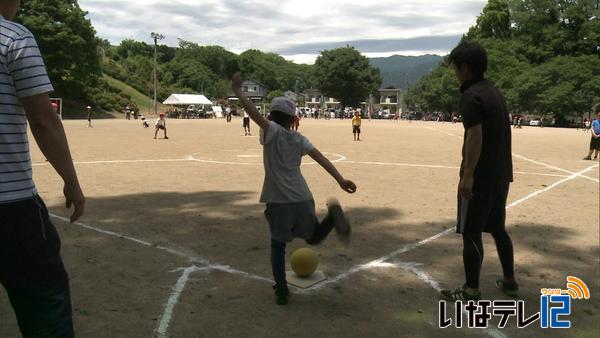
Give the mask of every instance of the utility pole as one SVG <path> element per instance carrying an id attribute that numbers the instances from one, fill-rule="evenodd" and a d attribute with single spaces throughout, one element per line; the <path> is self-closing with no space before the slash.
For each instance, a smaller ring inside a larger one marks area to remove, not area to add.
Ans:
<path id="1" fill-rule="evenodd" d="M 158 64 L 157 55 L 157 41 L 160 40 L 164 39 L 166 37 L 163 35 L 158 33 L 152 32 L 151 37 L 154 41 L 154 99 L 153 103 L 154 107 L 154 112 L 156 116 L 157 112 L 157 68 Z"/>

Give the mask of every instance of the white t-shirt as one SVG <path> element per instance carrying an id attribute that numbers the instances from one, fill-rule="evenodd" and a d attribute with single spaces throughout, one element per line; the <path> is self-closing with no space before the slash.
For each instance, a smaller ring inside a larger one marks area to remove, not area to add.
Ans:
<path id="1" fill-rule="evenodd" d="M 249 118 L 249 114 L 245 111 L 244 112 L 244 118 Z"/>
<path id="2" fill-rule="evenodd" d="M 300 168 L 302 157 L 310 152 L 314 147 L 307 138 L 297 132 L 285 129 L 274 122 L 270 121 L 268 131 L 265 138 L 264 131 L 260 130 L 260 142 L 263 146 L 263 160 L 265 175 L 263 187 L 260 202 L 265 203 L 290 203 L 308 201 L 313 199 L 311 192 L 301 172 Z"/>
<path id="3" fill-rule="evenodd" d="M 157 126 L 166 126 L 166 119 L 162 119 L 158 118 L 155 124 Z"/>
<path id="4" fill-rule="evenodd" d="M 33 34 L 23 26 L 7 20 L 0 16 L 0 174 L 0 204 L 31 198 L 37 193 L 32 178 L 32 165 L 30 157 L 27 130 L 27 121 L 24 109 L 21 103 L 21 99 L 32 96 L 52 92 L 53 88 L 48 77 L 44 63 Z"/>

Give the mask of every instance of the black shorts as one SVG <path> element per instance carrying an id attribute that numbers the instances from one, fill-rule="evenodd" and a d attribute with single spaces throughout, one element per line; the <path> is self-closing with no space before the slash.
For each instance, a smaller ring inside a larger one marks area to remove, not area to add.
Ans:
<path id="1" fill-rule="evenodd" d="M 156 129 L 164 130 L 165 128 L 165 126 L 159 125 L 158 126 L 157 124 Z"/>
<path id="2" fill-rule="evenodd" d="M 248 127 L 249 129 L 250 125 L 250 118 L 244 117 L 243 120 L 243 126 L 244 128 Z"/>
<path id="3" fill-rule="evenodd" d="M 491 233 L 505 229 L 506 211 L 506 204 L 510 183 L 503 183 L 491 188 L 478 189 L 474 187 L 473 197 L 469 200 L 458 196 L 457 224 L 456 233 L 477 233 L 486 232 Z"/>
<path id="4" fill-rule="evenodd" d="M 600 152 L 600 138 L 594 138 L 592 135 L 590 143 L 590 150 L 599 150 Z"/>
<path id="5" fill-rule="evenodd" d="M 360 134 L 361 132 L 360 126 L 353 126 L 353 133 L 357 133 Z"/>
<path id="6" fill-rule="evenodd" d="M 67 283 L 68 278 L 60 254 L 61 243 L 57 232 L 50 220 L 48 212 L 41 198 L 35 196 L 34 198 L 7 204 L 0 204 L 0 255 L 0 283 L 7 288 L 15 288 L 31 290 L 61 287 Z"/>

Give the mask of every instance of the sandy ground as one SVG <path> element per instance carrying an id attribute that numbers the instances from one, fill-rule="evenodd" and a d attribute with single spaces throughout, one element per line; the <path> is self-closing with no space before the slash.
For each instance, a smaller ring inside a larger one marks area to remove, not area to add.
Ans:
<path id="1" fill-rule="evenodd" d="M 87 197 L 87 211 L 78 226 L 53 218 L 63 240 L 63 254 L 71 279 L 75 326 L 79 337 L 277 337 L 433 337 L 442 336 L 507 337 L 562 336 L 595 337 L 600 336 L 599 200 L 598 167 L 584 173 L 588 178 L 572 175 L 599 163 L 581 160 L 589 143 L 589 134 L 573 130 L 529 128 L 513 131 L 515 178 L 509 197 L 508 225 L 516 250 L 516 271 L 528 315 L 539 310 L 540 287 L 565 288 L 567 275 L 579 276 L 590 287 L 592 299 L 573 301 L 571 330 L 542 330 L 537 322 L 525 330 L 517 330 L 514 317 L 504 330 L 438 329 L 438 287 L 455 287 L 463 283 L 461 238 L 451 232 L 431 238 L 454 226 L 462 125 L 417 122 L 363 121 L 363 142 L 352 142 L 350 121 L 302 121 L 301 132 L 333 161 L 344 175 L 358 184 L 357 194 L 345 194 L 325 171 L 307 159 L 302 169 L 315 197 L 319 216 L 324 214 L 327 197 L 339 198 L 355 226 L 352 248 L 346 250 L 333 235 L 317 248 L 321 267 L 329 280 L 309 291 L 295 290 L 288 307 L 275 306 L 270 279 L 268 228 L 262 214 L 264 209 L 258 202 L 263 176 L 256 125 L 252 136 L 244 137 L 240 118 L 228 125 L 224 120 L 168 121 L 170 140 L 152 140 L 152 129 L 143 129 L 139 121 L 108 120 L 94 121 L 94 128 L 86 128 L 87 121 L 65 121 L 65 125 L 80 178 Z M 66 217 L 59 178 L 34 145 L 32 152 L 36 185 L 54 215 Z M 504 299 L 492 284 L 502 274 L 493 242 L 487 235 L 481 284 L 484 299 Z M 0 291 L 0 337 L 18 337 L 15 319 L 4 292 Z M 288 248 L 288 253 L 307 244 L 295 240 Z"/>

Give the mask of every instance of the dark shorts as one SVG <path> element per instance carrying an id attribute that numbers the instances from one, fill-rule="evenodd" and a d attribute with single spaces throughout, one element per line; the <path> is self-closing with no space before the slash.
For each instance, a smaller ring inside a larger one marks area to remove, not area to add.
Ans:
<path id="1" fill-rule="evenodd" d="M 360 134 L 361 132 L 360 126 L 353 126 L 353 133 L 357 133 Z"/>
<path id="2" fill-rule="evenodd" d="M 308 239 L 312 237 L 319 223 L 315 211 L 315 204 L 313 199 L 309 201 L 293 203 L 281 203 L 267 204 L 266 209 L 264 213 L 269 224 L 272 239 L 282 243 L 289 242 L 296 238 Z"/>
<path id="3" fill-rule="evenodd" d="M 600 150 L 600 138 L 594 138 L 592 135 L 590 143 L 590 150 Z"/>
<path id="4" fill-rule="evenodd" d="M 165 126 L 159 125 L 158 126 L 157 124 L 156 129 L 164 130 L 165 128 Z"/>
<path id="5" fill-rule="evenodd" d="M 250 118 L 245 118 L 247 117 L 243 118 L 243 126 L 244 128 L 249 127 L 250 127 Z"/>
<path id="6" fill-rule="evenodd" d="M 473 196 L 470 200 L 458 197 L 457 228 L 457 233 L 476 233 L 487 232 L 491 233 L 505 229 L 506 211 L 506 204 L 510 183 L 504 183 L 492 188 L 478 189 L 474 188 Z"/>
<path id="7" fill-rule="evenodd" d="M 40 197 L 36 196 L 34 198 L 7 204 L 0 204 L 0 282 L 6 289 L 12 306 L 15 311 L 20 329 L 24 337 L 73 337 L 73 332 L 70 299 L 67 274 L 64 267 L 60 252 L 61 243 L 56 229 L 50 221 L 47 209 Z"/>

